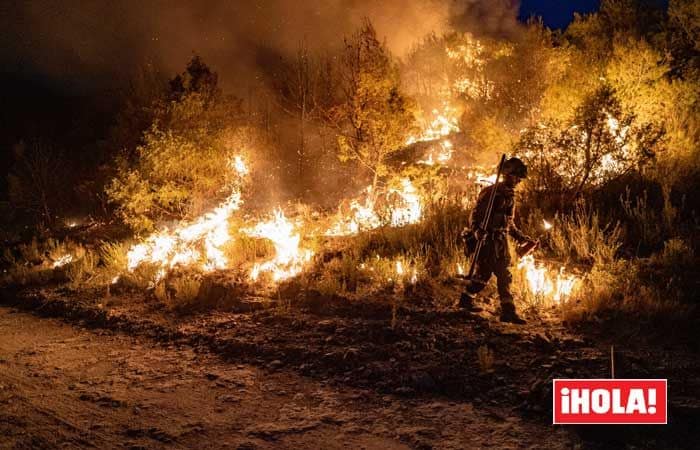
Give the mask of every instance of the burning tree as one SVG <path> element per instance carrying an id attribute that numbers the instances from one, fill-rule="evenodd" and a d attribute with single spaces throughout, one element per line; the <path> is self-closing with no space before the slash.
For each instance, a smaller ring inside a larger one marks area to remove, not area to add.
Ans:
<path id="1" fill-rule="evenodd" d="M 567 123 L 552 121 L 536 125 L 525 130 L 517 147 L 529 163 L 534 175 L 533 189 L 562 194 L 566 200 L 575 198 L 585 190 L 604 184 L 641 165 L 653 157 L 660 143 L 663 131 L 648 124 L 638 124 L 632 114 L 624 112 L 612 89 L 608 86 L 603 86 L 586 99 L 580 107 L 576 109 L 573 119 Z"/>
<path id="2" fill-rule="evenodd" d="M 130 161 L 124 157 L 120 158 L 117 175 L 106 190 L 110 200 L 118 205 L 117 211 L 124 221 L 137 231 L 151 231 L 157 221 L 178 219 L 198 215 L 211 206 L 212 201 L 221 200 L 229 194 L 232 172 L 228 165 L 235 155 L 241 154 L 241 148 L 251 142 L 251 133 L 233 121 L 240 112 L 237 102 L 222 95 L 216 86 L 217 76 L 195 56 L 188 66 L 186 71 L 171 81 L 171 89 L 168 97 L 155 105 L 156 117 L 151 127 L 144 133 L 143 144 L 137 147 L 136 161 Z"/>
<path id="3" fill-rule="evenodd" d="M 356 161 L 371 174 L 374 193 L 380 177 L 387 175 L 389 171 L 387 160 L 392 154 L 401 149 L 414 128 L 414 101 L 401 92 L 398 67 L 393 61 L 385 46 L 378 40 L 375 29 L 367 19 L 361 29 L 346 41 L 342 56 L 341 81 L 342 85 L 341 102 L 330 110 L 330 123 L 337 132 L 338 152 L 341 161 Z"/>

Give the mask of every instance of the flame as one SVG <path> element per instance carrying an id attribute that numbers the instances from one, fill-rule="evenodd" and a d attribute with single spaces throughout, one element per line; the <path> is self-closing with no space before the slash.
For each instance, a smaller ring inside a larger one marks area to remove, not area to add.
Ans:
<path id="1" fill-rule="evenodd" d="M 300 234 L 294 232 L 294 225 L 288 221 L 282 210 L 278 208 L 274 211 L 272 220 L 258 223 L 254 228 L 241 231 L 252 237 L 266 238 L 272 241 L 275 248 L 276 254 L 273 259 L 261 264 L 255 264 L 250 273 L 250 278 L 255 282 L 262 272 L 271 272 L 273 281 L 281 281 L 295 276 L 301 272 L 305 265 L 313 257 L 313 252 L 309 250 L 303 250 L 299 249 L 300 239 Z"/>
<path id="2" fill-rule="evenodd" d="M 544 230 L 549 230 L 554 226 L 551 223 L 544 219 L 543 220 L 543 224 Z"/>
<path id="3" fill-rule="evenodd" d="M 458 109 L 450 105 L 449 101 L 443 101 L 442 110 L 436 109 L 431 110 L 432 119 L 423 125 L 421 133 L 416 136 L 410 136 L 407 140 L 405 144 L 410 145 L 417 142 L 430 141 L 440 139 L 449 135 L 460 131 L 459 124 L 460 113 Z"/>
<path id="4" fill-rule="evenodd" d="M 193 221 L 182 223 L 173 229 L 165 229 L 152 234 L 142 242 L 131 247 L 127 254 L 127 267 L 129 271 L 133 271 L 140 265 L 144 263 L 151 263 L 159 267 L 155 282 L 163 278 L 168 270 L 178 265 L 194 265 L 205 271 L 225 269 L 229 264 L 221 248 L 232 239 L 228 232 L 228 221 L 232 214 L 239 209 L 242 203 L 240 191 L 235 187 L 230 196 L 216 208 Z M 241 177 L 247 174 L 248 170 L 241 156 L 235 156 L 228 165 Z"/>
<path id="5" fill-rule="evenodd" d="M 488 174 L 480 168 L 474 168 L 467 173 L 467 178 L 471 180 L 477 185 L 486 186 L 493 185 L 496 181 L 496 174 Z"/>
<path id="6" fill-rule="evenodd" d="M 533 255 L 525 255 L 518 263 L 517 268 L 522 271 L 527 282 L 527 288 L 533 295 L 545 298 L 551 298 L 555 303 L 559 303 L 569 297 L 579 279 L 574 275 L 566 275 L 564 267 L 560 267 L 555 276 L 541 263 L 536 263 Z"/>
<path id="7" fill-rule="evenodd" d="M 446 164 L 452 157 L 453 149 L 453 144 L 448 140 L 440 142 L 440 148 L 438 153 L 436 157 L 434 157 L 432 149 L 430 152 L 427 159 L 418 161 L 417 164 L 423 164 L 431 166 L 435 165 L 436 162 L 442 165 Z"/>
<path id="8" fill-rule="evenodd" d="M 460 275 L 464 275 L 464 271 L 462 266 L 459 262 L 457 265 L 457 274 Z"/>
<path id="9" fill-rule="evenodd" d="M 401 260 L 395 260 L 395 271 L 397 275 L 397 280 L 401 281 L 405 280 L 405 276 L 407 272 Z M 418 272 L 416 267 L 410 267 L 410 278 L 407 280 L 412 284 L 416 284 L 418 277 Z"/>
<path id="10" fill-rule="evenodd" d="M 354 235 L 361 231 L 374 229 L 387 224 L 381 220 L 379 212 L 375 208 L 375 200 L 370 186 L 365 189 L 366 195 L 364 202 L 354 198 L 350 203 L 350 212 L 347 216 L 340 214 L 333 225 L 323 233 L 327 236 L 341 236 Z M 388 224 L 392 226 L 397 227 L 419 222 L 422 216 L 422 206 L 421 199 L 416 189 L 408 178 L 402 178 L 401 183 L 401 189 L 389 189 L 388 193 L 396 196 L 399 200 L 390 202 L 389 211 L 390 220 Z"/>
<path id="11" fill-rule="evenodd" d="M 206 271 L 210 271 L 227 268 L 227 261 L 221 247 L 231 239 L 228 230 L 228 220 L 234 211 L 239 209 L 242 202 L 239 192 L 234 192 L 224 203 L 211 212 L 207 213 L 191 223 L 182 225 L 172 230 L 163 230 L 150 236 L 142 243 L 132 246 L 127 255 L 129 271 L 134 271 L 141 263 L 152 263 L 158 265 L 162 269 L 170 269 L 178 265 L 195 265 L 201 261 L 200 268 Z M 161 273 L 165 276 L 165 270 Z"/>
<path id="12" fill-rule="evenodd" d="M 393 208 L 391 212 L 391 225 L 396 227 L 414 223 L 416 223 L 421 219 L 422 213 L 422 208 L 420 198 L 414 186 L 408 178 L 404 178 L 401 180 L 402 190 L 393 189 L 388 192 L 398 194 L 402 199 L 405 206 Z"/>
<path id="13" fill-rule="evenodd" d="M 229 167 L 230 167 L 240 176 L 245 176 L 249 174 L 249 170 L 243 159 L 240 155 L 236 155 L 229 163 Z"/>
<path id="14" fill-rule="evenodd" d="M 350 203 L 350 208 L 349 219 L 341 216 L 334 225 L 325 232 L 325 236 L 342 236 L 353 235 L 363 230 L 370 230 L 381 226 L 381 222 L 379 216 L 375 213 L 374 208 L 375 203 L 371 185 L 365 189 L 365 199 L 363 203 L 358 199 L 353 199 Z"/>
<path id="15" fill-rule="evenodd" d="M 61 267 L 73 261 L 73 257 L 71 254 L 67 254 L 60 257 L 53 262 L 52 268 L 56 268 Z"/>

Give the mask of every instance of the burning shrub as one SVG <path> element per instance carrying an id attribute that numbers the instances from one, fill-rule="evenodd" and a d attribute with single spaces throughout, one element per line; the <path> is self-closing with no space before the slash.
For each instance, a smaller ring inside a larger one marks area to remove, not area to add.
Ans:
<path id="1" fill-rule="evenodd" d="M 551 121 L 527 128 L 516 146 L 527 162 L 530 171 L 529 186 L 534 192 L 545 192 L 548 196 L 559 194 L 562 202 L 576 198 L 583 192 L 599 187 L 632 169 L 642 165 L 654 156 L 659 147 L 663 131 L 649 124 L 636 123 L 634 115 L 623 111 L 611 87 L 604 85 L 588 97 L 576 110 L 571 122 L 561 123 Z"/>
<path id="2" fill-rule="evenodd" d="M 367 19 L 361 28 L 345 42 L 345 46 L 342 56 L 342 99 L 330 112 L 330 122 L 337 131 L 338 155 L 342 161 L 356 161 L 373 176 L 372 188 L 376 190 L 379 178 L 386 175 L 390 168 L 386 162 L 391 154 L 401 149 L 414 129 L 414 101 L 401 92 L 399 70 L 385 46 L 377 37 L 375 29 Z"/>
<path id="3" fill-rule="evenodd" d="M 117 277 L 126 272 L 128 267 L 128 257 L 127 255 L 129 247 L 126 243 L 112 242 L 106 242 L 101 245 L 100 250 L 100 255 L 106 278 L 111 282 Z"/>
<path id="4" fill-rule="evenodd" d="M 250 145 L 254 140 L 246 129 L 222 131 L 220 135 L 214 137 L 207 129 L 195 136 L 176 135 L 172 130 L 164 131 L 155 126 L 146 134 L 144 146 L 139 147 L 139 159 L 136 169 L 123 167 L 108 189 L 109 198 L 119 205 L 117 211 L 125 222 L 137 231 L 151 231 L 157 221 L 180 219 L 200 214 L 214 202 L 225 198 L 231 191 L 231 187 L 241 183 L 241 176 L 230 168 L 241 149 Z"/>
<path id="5" fill-rule="evenodd" d="M 137 148 L 135 162 L 123 157 L 118 162 L 117 175 L 106 189 L 110 200 L 117 205 L 117 211 L 121 218 L 136 231 L 151 231 L 157 221 L 180 219 L 200 214 L 212 206 L 212 202 L 221 201 L 231 193 L 231 186 L 241 181 L 239 174 L 229 167 L 236 162 L 233 158 L 255 142 L 255 133 L 250 129 L 236 125 L 235 119 L 240 113 L 240 106 L 235 100 L 220 93 L 216 84 L 217 76 L 196 56 L 188 66 L 186 71 L 171 81 L 170 100 L 155 104 L 154 123 L 144 134 L 142 144 Z"/>

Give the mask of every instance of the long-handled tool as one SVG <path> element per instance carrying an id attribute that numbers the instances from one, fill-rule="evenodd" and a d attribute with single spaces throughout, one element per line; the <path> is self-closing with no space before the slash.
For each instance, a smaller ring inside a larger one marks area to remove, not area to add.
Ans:
<path id="1" fill-rule="evenodd" d="M 487 206 L 486 214 L 485 214 L 480 227 L 483 231 L 487 230 L 491 217 L 499 180 L 502 171 L 502 167 L 505 161 L 506 155 L 503 154 L 498 165 L 497 170 L 496 178 L 492 188 Z M 468 276 L 467 278 L 472 281 L 483 281 L 481 280 L 474 280 L 474 274 L 479 256 L 485 239 L 477 239 L 477 243 L 473 255 Z"/>

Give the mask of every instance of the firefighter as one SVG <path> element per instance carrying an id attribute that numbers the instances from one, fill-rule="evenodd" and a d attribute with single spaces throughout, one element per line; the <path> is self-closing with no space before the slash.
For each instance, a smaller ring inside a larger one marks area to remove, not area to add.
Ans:
<path id="1" fill-rule="evenodd" d="M 503 181 L 485 188 L 480 193 L 470 218 L 471 230 L 466 233 L 467 251 L 472 253 L 478 240 L 483 241 L 476 267 L 474 279 L 468 281 L 465 292 L 461 294 L 457 306 L 473 312 L 482 311 L 474 303 L 475 295 L 485 287 L 492 274 L 496 275 L 501 307 L 500 321 L 518 324 L 526 323 L 517 314 L 510 289 L 512 278 L 510 270 L 510 255 L 508 247 L 507 234 L 521 244 L 535 244 L 535 242 L 519 230 L 513 221 L 515 206 L 515 188 L 527 175 L 527 166 L 518 158 L 514 157 L 504 161 L 502 168 Z M 488 206 L 492 189 L 496 189 L 491 217 L 485 230 L 481 228 Z"/>

